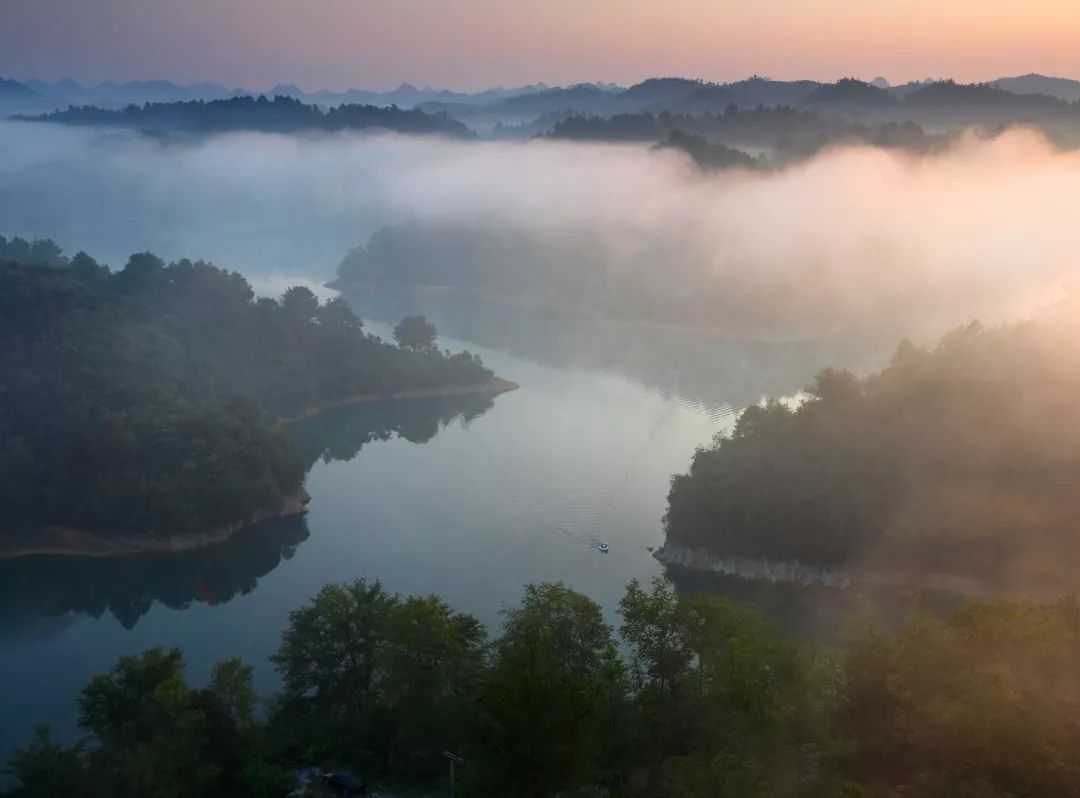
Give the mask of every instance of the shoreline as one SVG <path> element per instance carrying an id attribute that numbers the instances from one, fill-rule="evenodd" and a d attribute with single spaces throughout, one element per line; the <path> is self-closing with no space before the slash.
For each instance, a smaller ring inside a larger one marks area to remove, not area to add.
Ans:
<path id="1" fill-rule="evenodd" d="M 302 410 L 298 414 L 280 419 L 278 425 L 288 425 L 312 418 L 328 412 L 353 406 L 393 401 L 471 395 L 485 395 L 494 396 L 520 389 L 520 384 L 498 377 L 494 377 L 484 383 L 446 386 L 439 388 L 407 390 L 381 394 L 359 394 L 310 406 Z"/>
<path id="2" fill-rule="evenodd" d="M 701 548 L 666 542 L 652 554 L 662 564 L 675 566 L 698 572 L 718 574 L 747 580 L 789 584 L 805 587 L 823 587 L 837 589 L 847 589 L 861 586 L 888 589 L 922 589 L 973 596 L 988 594 L 995 595 L 1000 592 L 973 577 L 936 573 L 915 574 L 905 573 L 891 573 L 855 568 L 832 567 L 799 562 L 794 560 L 774 560 L 744 557 L 725 557 Z"/>
<path id="3" fill-rule="evenodd" d="M 69 526 L 51 526 L 41 529 L 32 543 L 5 548 L 0 543 L 0 562 L 36 557 L 96 559 L 174 554 L 211 547 L 225 543 L 242 529 L 276 518 L 294 517 L 306 513 L 311 497 L 302 485 L 298 492 L 284 497 L 275 505 L 258 509 L 245 519 L 225 524 L 199 534 L 162 536 L 120 536 L 95 533 Z M 278 420 L 278 425 L 288 425 L 339 409 L 365 404 L 373 404 L 387 401 L 471 395 L 497 395 L 519 389 L 519 384 L 494 376 L 485 383 L 403 391 L 386 394 L 362 394 L 307 407 L 298 415 Z"/>
<path id="4" fill-rule="evenodd" d="M 275 505 L 257 510 L 245 519 L 221 525 L 209 531 L 194 535 L 148 536 L 118 536 L 95 533 L 67 526 L 52 526 L 43 528 L 32 544 L 7 550 L 0 548 L 0 562 L 36 557 L 96 559 L 171 554 L 206 548 L 225 543 L 242 529 L 276 518 L 294 517 L 305 514 L 311 497 L 302 486 L 298 492 L 284 497 Z"/>

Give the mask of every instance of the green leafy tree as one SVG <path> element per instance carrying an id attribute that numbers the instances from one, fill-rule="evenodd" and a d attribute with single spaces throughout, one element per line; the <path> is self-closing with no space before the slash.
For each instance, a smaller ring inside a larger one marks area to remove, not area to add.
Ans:
<path id="1" fill-rule="evenodd" d="M 47 727 L 38 727 L 32 742 L 24 748 L 16 750 L 9 759 L 5 771 L 16 786 L 2 794 L 10 798 L 53 798 L 66 795 L 87 795 L 90 788 L 81 747 L 69 747 L 61 745 L 53 740 Z"/>
<path id="2" fill-rule="evenodd" d="M 970 606 L 942 621 L 922 612 L 916 613 L 901 632 L 892 635 L 868 628 L 847 651 L 845 667 L 849 695 L 842 714 L 844 732 L 850 741 L 844 767 L 850 777 L 873 786 L 874 794 L 968 795 L 977 796 L 1080 795 L 1080 673 L 1074 665 L 1080 653 L 1080 606 L 1073 596 L 1047 605 L 1005 599 Z"/>
<path id="3" fill-rule="evenodd" d="M 634 580 L 619 605 L 624 622 L 620 630 L 630 648 L 637 686 L 638 716 L 634 760 L 648 769 L 648 782 L 657 794 L 668 796 L 743 796 L 779 794 L 798 774 L 801 763 L 791 755 L 799 718 L 792 695 L 804 674 L 796 648 L 781 640 L 775 628 L 751 610 L 709 595 L 680 597 L 659 577 L 647 593 Z"/>
<path id="4" fill-rule="evenodd" d="M 495 641 L 492 668 L 480 700 L 488 722 L 481 736 L 484 775 L 493 781 L 491 788 L 502 794 L 546 796 L 558 791 L 592 784 L 601 768 L 603 724 L 613 697 L 617 698 L 626 689 L 609 626 L 603 620 L 600 609 L 593 601 L 560 583 L 527 585 L 521 605 L 505 611 L 502 635 Z"/>
<path id="5" fill-rule="evenodd" d="M 327 585 L 309 604 L 290 613 L 289 626 L 283 634 L 281 646 L 271 659 L 282 678 L 283 687 L 277 714 L 283 725 L 299 731 L 313 754 L 361 764 L 381 761 L 385 755 L 386 719 L 379 696 L 375 689 L 380 660 L 386 645 L 387 618 L 400 599 L 385 592 L 380 583 L 359 580 L 349 585 Z"/>
<path id="6" fill-rule="evenodd" d="M 435 349 L 437 330 L 422 314 L 404 317 L 394 329 L 393 334 L 395 339 L 402 348 L 420 352 L 427 352 Z"/>
<path id="7" fill-rule="evenodd" d="M 206 793 L 219 775 L 216 765 L 206 759 L 206 716 L 195 704 L 183 678 L 183 660 L 179 651 L 153 648 L 136 657 L 123 657 L 108 673 L 95 677 L 83 690 L 79 702 L 79 725 L 95 740 L 89 759 L 98 789 L 104 795 L 129 796 L 158 796 L 197 795 Z"/>
<path id="8" fill-rule="evenodd" d="M 347 300 L 340 296 L 336 296 L 327 301 L 317 312 L 317 316 L 319 323 L 331 330 L 347 334 L 355 333 L 361 330 L 363 326 L 362 320 L 352 309 Z"/>
<path id="9" fill-rule="evenodd" d="M 228 717 L 229 721 L 239 730 L 250 729 L 255 723 L 255 715 L 257 696 L 253 686 L 253 668 L 237 658 L 232 658 L 216 664 L 213 669 L 210 683 L 207 689 L 208 694 L 213 698 Z"/>
<path id="10" fill-rule="evenodd" d="M 379 658 L 379 693 L 389 715 L 393 718 L 387 764 L 394 772 L 414 776 L 443 774 L 446 764 L 441 751 L 462 749 L 469 720 L 469 703 L 483 676 L 485 631 L 473 616 L 454 612 L 447 604 L 435 596 L 415 597 L 405 599 L 391 608 L 386 619 L 386 645 Z"/>
<path id="11" fill-rule="evenodd" d="M 315 294 L 308 288 L 304 286 L 293 286 L 286 290 L 282 297 L 281 304 L 286 316 L 296 324 L 305 324 L 311 322 L 319 312 L 319 301 Z"/>
<path id="12" fill-rule="evenodd" d="M 165 265 L 161 258 L 149 252 L 135 253 L 130 257 L 123 270 L 116 275 L 117 286 L 122 290 L 131 293 L 147 293 L 161 286 Z"/>

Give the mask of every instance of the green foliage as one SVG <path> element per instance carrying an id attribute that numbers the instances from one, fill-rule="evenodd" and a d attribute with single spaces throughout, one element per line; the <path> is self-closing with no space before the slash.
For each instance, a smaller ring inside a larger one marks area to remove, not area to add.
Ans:
<path id="1" fill-rule="evenodd" d="M 15 753 L 8 766 L 16 784 L 11 796 L 79 795 L 88 798 L 194 798 L 211 795 L 260 796 L 282 795 L 290 787 L 290 780 L 271 758 L 264 728 L 256 716 L 251 668 L 233 659 L 216 666 L 210 685 L 204 690 L 191 689 L 184 681 L 181 652 L 153 647 L 139 656 L 122 657 L 108 673 L 95 677 L 81 691 L 79 725 L 88 736 L 71 749 L 54 743 L 43 728 L 29 747 Z"/>
<path id="2" fill-rule="evenodd" d="M 9 240 L 0 235 L 0 262 L 6 261 L 33 266 L 41 265 L 54 267 L 67 265 L 69 261 L 63 254 L 61 249 L 53 241 L 45 239 L 37 239 L 30 241 L 17 236 Z M 86 253 L 81 253 L 75 258 L 87 258 Z"/>
<path id="3" fill-rule="evenodd" d="M 241 730 L 250 728 L 255 722 L 255 713 L 257 698 L 253 686 L 253 669 L 237 658 L 233 658 L 218 663 L 214 666 L 209 687 L 207 688 L 208 694 L 236 728 Z"/>
<path id="4" fill-rule="evenodd" d="M 393 334 L 395 339 L 402 348 L 418 351 L 430 351 L 434 349 L 437 333 L 435 328 L 423 315 L 407 316 L 394 328 Z"/>
<path id="5" fill-rule="evenodd" d="M 615 667 L 616 656 L 610 627 L 604 623 L 598 604 L 560 584 L 527 585 L 522 605 L 505 611 L 502 634 L 494 646 L 492 666 L 480 698 L 484 721 L 483 743 L 479 752 L 481 772 L 492 794 L 543 796 L 589 783 L 599 769 L 606 714 L 611 701 L 621 699 L 625 687 L 620 668 Z"/>
<path id="6" fill-rule="evenodd" d="M 114 275 L 82 253 L 68 262 L 51 242 L 0 241 L 0 249 L 22 259 L 0 263 L 0 345 L 7 354 L 0 369 L 0 497 L 11 529 L 29 535 L 50 524 L 123 535 L 185 535 L 241 522 L 301 489 L 304 467 L 288 435 L 274 421 L 349 396 L 487 382 L 492 374 L 470 354 L 447 355 L 425 345 L 405 351 L 363 333 L 362 322 L 341 297 L 321 305 L 309 288 L 291 287 L 280 301 L 258 299 L 244 278 L 202 262 L 183 260 L 167 265 L 152 253 L 137 253 Z"/>
<path id="7" fill-rule="evenodd" d="M 732 795 L 736 796 L 771 795 L 793 779 L 802 766 L 795 743 L 810 741 L 799 727 L 801 696 L 793 695 L 807 668 L 795 647 L 781 639 L 777 630 L 753 611 L 708 594 L 687 598 L 678 596 L 658 577 L 647 594 L 636 581 L 631 582 L 619 607 L 624 623 L 620 630 L 630 648 L 640 708 L 637 718 L 635 761 L 647 767 L 653 794 L 676 796 Z"/>
<path id="8" fill-rule="evenodd" d="M 647 591 L 633 581 L 619 607 L 628 669 L 596 604 L 561 584 L 528 585 L 520 604 L 505 611 L 501 635 L 488 647 L 480 624 L 433 596 L 400 598 L 370 582 L 328 586 L 292 616 L 275 661 L 284 683 L 268 721 L 256 713 L 250 668 L 234 659 L 219 664 L 203 690 L 186 686 L 180 652 L 155 649 L 122 660 L 86 685 L 80 701 L 80 725 L 88 736 L 71 747 L 54 742 L 44 729 L 8 762 L 12 798 L 71 794 L 99 798 L 155 796 L 276 796 L 290 790 L 289 767 L 351 768 L 369 780 L 385 776 L 435 792 L 445 775 L 445 749 L 464 757 L 456 786 L 465 795 L 537 796 L 602 794 L 680 798 L 967 796 L 982 798 L 1080 794 L 1080 671 L 1080 607 L 1072 597 L 1045 606 L 1017 599 L 974 604 L 942 621 L 919 612 L 896 634 L 867 627 L 840 653 L 818 651 L 781 639 L 774 626 L 749 609 L 710 595 L 680 596 L 660 579 Z"/>
<path id="9" fill-rule="evenodd" d="M 843 713 L 843 729 L 853 743 L 845 764 L 851 775 L 874 786 L 874 794 L 909 793 L 932 796 L 1067 796 L 1080 794 L 1080 673 L 1075 664 L 1080 653 L 1080 607 L 1074 597 L 1045 605 L 1003 599 L 970 606 L 943 622 L 923 613 L 916 614 L 901 633 L 891 635 L 868 629 L 847 652 L 846 669 L 848 700 Z"/>
<path id="10" fill-rule="evenodd" d="M 292 743 L 299 757 L 358 767 L 374 767 L 413 777 L 442 772 L 441 751 L 460 742 L 466 701 L 482 668 L 485 632 L 473 616 L 457 613 L 435 596 L 402 598 L 385 593 L 380 584 L 359 580 L 351 585 L 327 585 L 310 604 L 293 612 L 279 651 L 271 658 L 282 677 L 283 689 L 275 710 L 275 724 Z"/>
<path id="11" fill-rule="evenodd" d="M 84 689 L 81 696 L 79 725 L 94 739 L 89 762 L 100 792 L 107 795 L 169 796 L 202 794 L 219 773 L 203 756 L 207 740 L 206 715 L 194 701 L 183 679 L 181 653 L 177 650 L 166 651 L 156 647 L 137 657 L 124 657 L 106 674 L 95 677 Z"/>
<path id="12" fill-rule="evenodd" d="M 1051 580 L 1070 585 L 1080 560 L 1076 537 L 1074 486 L 1080 471 L 1080 426 L 1074 398 L 1080 385 L 1074 306 L 1067 305 L 1037 321 L 988 331 L 973 323 L 949 334 L 929 351 L 903 342 L 887 368 L 864 379 L 830 368 L 820 373 L 798 407 L 773 400 L 745 409 L 731 435 L 696 453 L 689 472 L 672 479 L 665 527 L 670 541 L 733 557 L 759 557 L 835 566 L 857 566 L 904 575 L 925 573 L 976 577 L 994 585 L 1018 588 Z"/>
<path id="13" fill-rule="evenodd" d="M 81 747 L 66 747 L 53 740 L 48 728 L 43 726 L 36 729 L 34 740 L 26 747 L 15 752 L 8 761 L 5 772 L 15 783 L 15 788 L 3 794 L 9 798 L 53 798 L 64 795 L 83 795 L 88 776 L 83 758 L 84 752 Z"/>

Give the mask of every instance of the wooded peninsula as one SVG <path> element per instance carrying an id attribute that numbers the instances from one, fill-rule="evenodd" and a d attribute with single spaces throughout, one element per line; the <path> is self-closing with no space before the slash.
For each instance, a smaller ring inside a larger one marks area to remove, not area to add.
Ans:
<path id="1" fill-rule="evenodd" d="M 1075 399 L 1080 383 L 1075 300 L 1060 304 L 1030 322 L 987 329 L 975 322 L 949 333 L 932 349 L 901 343 L 885 370 L 862 379 L 844 370 L 824 369 L 802 399 L 771 399 L 745 409 L 732 431 L 696 453 L 688 473 L 673 477 L 665 523 L 669 558 L 695 550 L 707 556 L 791 562 L 872 574 L 899 575 L 917 584 L 932 575 L 971 577 L 1005 589 L 1072 585 L 1078 564 L 1076 484 L 1080 478 L 1080 420 Z"/>
<path id="2" fill-rule="evenodd" d="M 280 514 L 304 511 L 304 461 L 282 420 L 360 401 L 465 392 L 498 393 L 517 386 L 496 378 L 473 354 L 441 351 L 436 344 L 437 330 L 421 316 L 407 317 L 395 330 L 397 346 L 365 332 L 361 320 L 341 296 L 322 303 L 308 287 L 291 287 L 280 299 L 258 298 L 243 276 L 201 261 L 182 260 L 169 264 L 151 253 L 137 253 L 116 273 L 82 252 L 69 259 L 51 242 L 0 239 L 0 346 L 5 351 L 0 386 L 0 500 L 5 508 L 6 531 L 0 534 L 0 556 L 54 553 L 96 555 L 182 549 L 218 542 L 249 522 Z"/>

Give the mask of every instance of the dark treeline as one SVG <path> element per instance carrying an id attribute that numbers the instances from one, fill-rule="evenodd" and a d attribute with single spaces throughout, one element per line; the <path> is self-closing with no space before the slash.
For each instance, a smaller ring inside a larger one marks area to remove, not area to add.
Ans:
<path id="1" fill-rule="evenodd" d="M 864 379 L 833 369 L 824 370 L 808 390 L 809 398 L 796 407 L 773 399 L 746 409 L 731 434 L 695 454 L 689 473 L 673 478 L 666 521 L 667 541 L 727 556 L 766 558 L 836 566 L 857 566 L 900 574 L 956 574 L 1014 587 L 1050 585 L 1061 579 L 1071 585 L 1080 559 L 1076 486 L 1080 473 L 1080 424 L 1075 397 L 1080 386 L 1075 303 L 1070 301 L 1032 322 L 987 330 L 975 323 L 952 332 L 930 350 L 902 343 L 886 369 Z"/>
<path id="2" fill-rule="evenodd" d="M 905 105 L 915 107 L 930 107 L 935 106 L 957 108 L 971 107 L 980 108 L 995 108 L 1032 111 L 1049 111 L 1066 112 L 1076 110 L 1074 105 L 1059 98 L 1043 94 L 1018 94 L 987 83 L 963 84 L 949 79 L 930 83 L 906 95 L 903 101 Z"/>
<path id="3" fill-rule="evenodd" d="M 443 114 L 430 114 L 419 110 L 367 105 L 344 104 L 324 110 L 286 96 L 276 96 L 271 100 L 261 95 L 257 98 L 246 96 L 207 101 L 132 104 L 121 110 L 110 110 L 92 106 L 70 107 L 30 119 L 74 125 L 116 126 L 149 131 L 177 131 L 200 132 L 243 131 L 294 132 L 309 130 L 333 131 L 374 129 L 423 134 L 441 134 L 462 138 L 471 138 L 475 135 L 462 123 Z"/>
<path id="4" fill-rule="evenodd" d="M 712 170 L 739 167 L 749 169 L 762 169 L 768 167 L 768 160 L 762 156 L 755 158 L 740 150 L 729 147 L 723 144 L 708 141 L 700 136 L 686 134 L 679 130 L 673 130 L 665 140 L 656 145 L 656 149 L 676 149 L 687 153 L 700 168 Z"/>
<path id="5" fill-rule="evenodd" d="M 52 241 L 47 239 L 41 239 L 29 240 L 16 236 L 10 240 L 0 234 L 0 262 L 11 262 L 26 265 L 67 266 L 71 261 L 63 255 L 63 250 Z"/>
<path id="6" fill-rule="evenodd" d="M 661 141 L 676 131 L 733 146 L 754 146 L 771 148 L 779 160 L 810 156 L 828 145 L 856 143 L 920 153 L 930 152 L 944 145 L 948 137 L 929 134 L 912 122 L 885 122 L 873 124 L 786 106 L 746 109 L 730 104 L 723 112 L 696 114 L 665 111 L 658 113 L 621 114 L 608 117 L 578 115 L 556 121 L 548 136 L 555 138 L 589 141 Z"/>
<path id="7" fill-rule="evenodd" d="M 486 383 L 493 375 L 470 353 L 452 355 L 437 350 L 434 329 L 421 318 L 401 324 L 398 347 L 365 333 L 360 319 L 340 296 L 321 304 L 308 288 L 291 287 L 280 300 L 257 298 L 243 277 L 202 262 L 181 261 L 168 265 L 150 253 L 136 254 L 115 274 L 82 252 L 67 262 L 48 244 L 34 245 L 62 266 L 0 262 L 0 346 L 5 352 L 0 380 L 0 496 L 9 529 L 30 533 L 50 524 L 120 534 L 189 534 L 244 520 L 300 490 L 305 467 L 287 432 L 275 420 L 358 394 L 379 394 Z"/>
<path id="8" fill-rule="evenodd" d="M 505 610 L 499 635 L 490 642 L 481 623 L 433 596 L 400 597 L 363 580 L 324 588 L 309 604 L 293 612 L 273 660 L 282 688 L 261 712 L 249 667 L 234 659 L 219 663 L 205 688 L 186 685 L 181 652 L 156 649 L 123 658 L 109 671 L 88 682 L 79 700 L 80 741 L 71 746 L 53 740 L 46 729 L 9 759 L 10 797 L 283 796 L 310 767 L 352 771 L 370 780 L 442 791 L 448 750 L 465 760 L 457 769 L 457 793 L 470 796 L 612 795 L 670 798 L 969 796 L 1080 796 L 1080 730 L 1074 722 L 1080 693 L 1080 608 L 1073 598 L 1046 605 L 1006 600 L 969 606 L 944 621 L 919 612 L 895 635 L 863 625 L 839 651 L 790 643 L 754 611 L 713 596 L 680 597 L 660 579 L 648 590 L 632 581 L 620 604 L 618 638 L 595 603 L 561 584 L 528 585 L 519 604 Z"/>
<path id="9" fill-rule="evenodd" d="M 463 103 L 433 103 L 422 107 L 443 110 L 481 126 L 484 119 L 522 126 L 500 130 L 501 135 L 524 134 L 531 122 L 547 117 L 548 130 L 556 117 L 570 115 L 609 117 L 618 115 L 718 113 L 731 106 L 744 110 L 785 107 L 822 113 L 870 123 L 911 121 L 934 129 L 970 125 L 995 125 L 1022 122 L 1062 122 L 1073 125 L 1080 120 L 1075 110 L 1077 82 L 1031 75 L 1016 79 L 1007 79 L 989 84 L 959 84 L 951 80 L 916 82 L 891 87 L 881 79 L 871 83 L 848 77 L 829 84 L 810 80 L 781 81 L 755 76 L 745 80 L 720 84 L 682 78 L 651 78 L 625 89 L 589 84 L 550 88 L 480 106 Z"/>
<path id="10" fill-rule="evenodd" d="M 876 85 L 852 78 L 842 78 L 831 84 L 822 84 L 810 92 L 807 96 L 808 102 L 818 105 L 845 107 L 850 106 L 887 106 L 895 103 L 895 98 L 889 94 L 888 90 Z"/>

